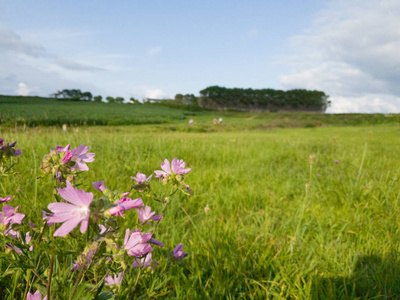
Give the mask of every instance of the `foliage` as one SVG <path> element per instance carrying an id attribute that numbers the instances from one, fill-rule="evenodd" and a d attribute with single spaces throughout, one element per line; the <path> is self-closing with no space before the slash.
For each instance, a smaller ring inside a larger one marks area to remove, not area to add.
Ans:
<path id="1" fill-rule="evenodd" d="M 174 100 L 173 100 L 175 104 L 195 105 L 197 105 L 199 99 L 192 94 L 185 94 L 187 95 L 180 94 L 176 94 Z"/>
<path id="2" fill-rule="evenodd" d="M 113 97 L 109 96 L 107 98 L 106 96 L 106 100 L 109 102 L 107 103 L 115 103 L 115 99 Z"/>
<path id="3" fill-rule="evenodd" d="M 328 97 L 324 92 L 313 90 L 315 91 L 310 91 L 299 89 L 285 91 L 269 89 L 260 89 L 256 90 L 250 89 L 230 88 L 232 89 L 216 86 L 212 86 L 200 91 L 199 105 L 203 107 L 216 108 L 246 109 L 275 111 L 280 110 L 284 110 L 288 111 L 292 110 L 301 111 L 325 111 L 329 104 Z"/>
<path id="4" fill-rule="evenodd" d="M 101 102 L 102 100 L 102 96 L 98 95 L 99 96 L 95 96 L 94 99 L 95 102 Z"/>
<path id="5" fill-rule="evenodd" d="M 50 96 L 57 98 L 68 100 L 73 100 L 77 101 L 81 100 L 88 101 L 92 101 L 93 96 L 92 95 L 90 92 L 83 92 L 79 89 L 65 89 L 61 91 L 58 91 Z"/>
<path id="6" fill-rule="evenodd" d="M 130 103 L 135 104 L 142 104 L 138 101 L 140 100 L 138 100 L 133 97 L 130 98 Z"/>

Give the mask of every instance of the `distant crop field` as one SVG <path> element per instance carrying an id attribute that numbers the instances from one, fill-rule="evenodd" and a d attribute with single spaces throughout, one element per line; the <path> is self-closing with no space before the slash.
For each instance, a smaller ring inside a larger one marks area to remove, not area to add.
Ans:
<path id="1" fill-rule="evenodd" d="M 214 111 L 198 109 L 193 111 L 183 105 L 137 104 L 115 104 L 80 101 L 65 101 L 47 98 L 33 97 L 0 96 L 0 125 L 4 127 L 26 126 L 31 127 L 72 125 L 77 126 L 93 125 L 98 126 L 114 126 L 158 124 L 156 131 L 201 132 L 213 132 L 247 130 L 268 130 L 276 128 L 309 128 L 329 126 L 351 126 L 389 124 L 400 124 L 400 115 L 396 114 L 391 115 L 377 114 L 330 114 L 299 112 L 276 112 L 272 113 L 260 112 Z M 222 117 L 224 121 L 220 124 L 214 124 L 213 119 L 217 120 Z M 188 119 L 194 119 L 194 126 L 188 126 Z"/>
<path id="2" fill-rule="evenodd" d="M 157 238 L 165 243 L 165 248 L 154 248 L 153 259 L 159 261 L 159 266 L 139 280 L 134 289 L 134 295 L 147 295 L 151 298 L 163 297 L 176 299 L 400 299 L 400 228 L 399 224 L 400 202 L 400 128 L 397 124 L 351 127 L 322 127 L 318 128 L 234 131 L 209 133 L 189 132 L 166 132 L 163 127 L 133 126 L 87 127 L 65 132 L 56 127 L 35 129 L 28 128 L 2 129 L 1 136 L 8 141 L 18 141 L 17 147 L 22 149 L 22 155 L 17 158 L 16 176 L 5 179 L 0 188 L 3 195 L 13 195 L 13 203 L 35 223 L 41 222 L 41 209 L 53 201 L 54 191 L 51 178 L 39 178 L 41 158 L 53 147 L 70 143 L 75 147 L 83 143 L 96 153 L 95 161 L 90 164 L 90 170 L 82 175 L 86 182 L 101 180 L 111 189 L 127 191 L 132 183 L 131 177 L 139 171 L 148 174 L 157 169 L 165 158 L 181 157 L 192 170 L 185 181 L 194 191 L 193 197 L 172 197 Z M 25 288 L 24 274 L 8 271 L 6 265 L 1 264 L 0 285 L 4 299 L 15 299 L 13 291 Z M 180 241 L 190 255 L 177 267 L 168 267 L 167 254 Z M 134 224 L 137 212 L 131 211 L 124 220 L 127 226 Z M 49 262 L 44 260 L 38 271 L 45 278 Z M 76 258 L 82 249 L 72 249 L 70 261 Z M 162 204 L 155 202 L 148 204 L 159 213 Z M 62 281 L 54 283 L 54 294 L 64 286 Z M 90 184 L 84 189 L 97 193 Z M 238 121 L 232 117 L 227 126 Z"/>
<path id="3" fill-rule="evenodd" d="M 55 99 L 28 97 L 0 96 L 0 115 L 1 125 L 12 126 L 19 126 L 24 125 L 32 127 L 39 126 L 61 126 L 62 124 L 75 125 L 118 125 L 157 124 L 176 121 L 177 120 L 183 120 L 198 113 L 164 107 L 156 107 L 149 105 L 115 104 L 87 102 L 85 101 L 63 101 Z"/>

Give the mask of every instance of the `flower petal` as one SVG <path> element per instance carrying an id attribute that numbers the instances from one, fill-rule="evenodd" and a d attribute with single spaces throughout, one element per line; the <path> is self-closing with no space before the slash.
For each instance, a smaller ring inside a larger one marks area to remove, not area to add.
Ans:
<path id="1" fill-rule="evenodd" d="M 62 224 L 56 231 L 53 235 L 54 236 L 64 236 L 71 232 L 82 220 L 81 218 L 77 217 L 74 218 L 69 220 Z"/>

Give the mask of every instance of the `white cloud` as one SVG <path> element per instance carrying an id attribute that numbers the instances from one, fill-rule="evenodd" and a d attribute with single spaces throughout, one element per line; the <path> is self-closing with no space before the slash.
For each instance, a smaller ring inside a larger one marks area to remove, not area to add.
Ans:
<path id="1" fill-rule="evenodd" d="M 25 96 L 29 95 L 30 91 L 30 90 L 26 84 L 22 82 L 21 82 L 18 84 L 17 95 L 24 96 Z"/>
<path id="2" fill-rule="evenodd" d="M 163 49 L 161 46 L 157 46 L 153 47 L 149 49 L 148 48 L 147 54 L 150 56 L 155 56 L 161 53 Z"/>
<path id="3" fill-rule="evenodd" d="M 92 77 L 94 72 L 104 70 L 104 68 L 98 67 L 90 63 L 90 57 L 89 63 L 59 56 L 51 53 L 42 45 L 24 38 L 13 31 L 4 27 L 0 27 L 0 68 L 2 71 L 0 78 L 0 94 L 12 94 L 25 95 L 32 94 L 46 96 L 54 92 L 59 89 L 70 88 L 80 88 L 86 90 L 90 88 L 100 90 L 100 88 L 95 87 L 85 80 Z"/>
<path id="4" fill-rule="evenodd" d="M 38 44 L 28 42 L 21 39 L 21 37 L 14 32 L 4 27 L 0 27 L 0 53 L 9 52 L 16 54 L 23 54 L 29 56 L 35 57 L 46 56 L 48 55 L 45 50 L 44 47 Z"/>
<path id="5" fill-rule="evenodd" d="M 56 62 L 60 67 L 70 70 L 77 71 L 104 71 L 105 69 L 79 62 L 66 59 L 57 59 Z"/>
<path id="6" fill-rule="evenodd" d="M 147 89 L 145 93 L 145 97 L 147 98 L 160 99 L 166 97 L 166 94 L 160 89 Z"/>
<path id="7" fill-rule="evenodd" d="M 399 113 L 399 98 L 393 96 L 387 95 L 379 95 L 371 94 L 366 96 L 356 97 L 331 97 L 332 105 L 327 109 L 327 113 L 359 112 L 360 113 Z"/>
<path id="8" fill-rule="evenodd" d="M 319 89 L 324 91 L 331 96 L 335 112 L 387 111 L 400 110 L 400 45 L 400 1 L 332 1 L 325 10 L 319 13 L 315 20 L 313 27 L 302 34 L 294 37 L 292 41 L 296 48 L 304 52 L 291 60 L 293 70 L 292 74 L 281 76 L 280 81 L 282 86 L 287 89 L 296 88 Z"/>

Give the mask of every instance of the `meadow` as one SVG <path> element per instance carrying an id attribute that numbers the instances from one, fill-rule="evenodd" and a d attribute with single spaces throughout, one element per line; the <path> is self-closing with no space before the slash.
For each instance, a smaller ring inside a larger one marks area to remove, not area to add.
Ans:
<path id="1" fill-rule="evenodd" d="M 31 127 L 56 126 L 60 127 L 64 124 L 74 127 L 85 126 L 117 126 L 159 124 L 155 131 L 205 132 L 251 130 L 268 130 L 276 128 L 308 128 L 328 126 L 362 126 L 388 124 L 398 124 L 400 120 L 400 114 L 389 115 L 377 114 L 327 114 L 304 112 L 283 112 L 267 113 L 258 111 L 254 112 L 222 111 L 205 110 L 200 108 L 186 105 L 162 104 L 132 104 L 100 103 L 85 101 L 70 101 L 50 98 L 9 96 L 0 95 L 0 126 L 6 128 L 22 126 Z M 221 126 L 214 126 L 213 121 L 222 117 L 224 121 Z M 194 119 L 196 126 L 188 127 L 187 123 L 190 118 Z"/>
<path id="2" fill-rule="evenodd" d="M 182 158 L 192 169 L 185 181 L 195 193 L 190 197 L 175 197 L 167 209 L 157 238 L 165 243 L 165 247 L 153 250 L 153 259 L 159 261 L 159 266 L 148 276 L 138 281 L 134 298 L 208 299 L 400 299 L 400 237 L 398 216 L 400 212 L 400 158 L 399 124 L 393 120 L 399 117 L 387 118 L 379 115 L 366 117 L 324 116 L 309 114 L 289 114 L 284 117 L 278 114 L 244 114 L 225 112 L 222 126 L 212 124 L 209 118 L 222 113 L 204 112 L 195 117 L 195 126 L 188 128 L 186 119 L 158 125 L 124 126 L 86 126 L 70 128 L 65 134 L 59 127 L 1 127 L 0 136 L 8 141 L 16 141 L 23 154 L 17 158 L 17 175 L 5 179 L 0 187 L 3 194 L 11 194 L 28 218 L 41 220 L 41 208 L 53 201 L 53 188 L 49 178 L 39 178 L 41 160 L 51 147 L 71 143 L 75 148 L 83 143 L 97 154 L 86 175 L 88 182 L 103 180 L 111 189 L 128 190 L 132 183 L 130 177 L 139 171 L 148 174 L 157 169 L 164 158 Z M 19 286 L 23 274 L 15 272 L 0 274 L 0 283 L 5 292 L 2 297 L 9 297 Z M 178 266 L 167 267 L 166 255 L 181 241 L 189 255 Z M 342 126 L 322 126 L 314 124 L 318 118 L 333 120 Z M 132 224 L 132 219 L 125 218 L 126 225 Z M 311 127 L 285 129 L 278 127 Z"/>

